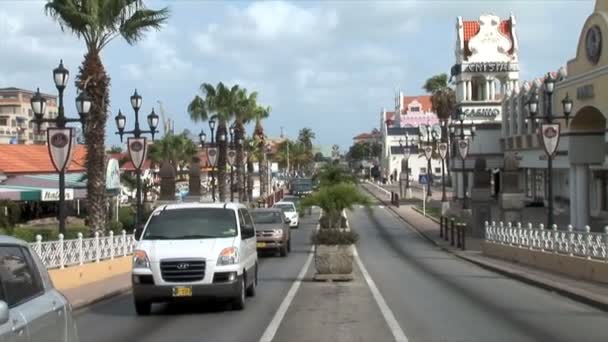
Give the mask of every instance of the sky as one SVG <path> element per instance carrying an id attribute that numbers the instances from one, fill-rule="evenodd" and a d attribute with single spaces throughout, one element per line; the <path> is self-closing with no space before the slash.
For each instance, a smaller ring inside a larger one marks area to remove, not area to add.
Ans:
<path id="1" fill-rule="evenodd" d="M 507 19 L 510 13 L 515 14 L 520 46 L 520 80 L 529 80 L 565 65 L 574 55 L 583 24 L 593 10 L 595 1 L 580 0 L 562 1 L 457 1 L 372 1 L 356 0 L 334 1 L 258 1 L 162 0 L 145 2 L 149 8 L 169 7 L 172 16 L 160 32 L 152 31 L 132 47 L 120 39 L 113 40 L 102 53 L 102 60 L 111 79 L 111 119 L 121 109 L 128 119 L 127 129 L 132 128 L 133 114 L 128 100 L 135 88 L 143 97 L 142 113 L 146 115 L 162 101 L 166 113 L 174 119 L 176 131 L 208 129 L 207 124 L 191 122 L 186 108 L 203 83 L 238 85 L 259 93 L 259 102 L 272 107 L 271 117 L 264 124 L 269 136 L 279 136 L 282 126 L 287 137 L 296 137 L 300 128 L 309 127 L 316 133 L 316 143 L 323 145 L 339 144 L 343 150 L 351 145 L 353 136 L 378 126 L 381 108 L 393 108 L 395 91 L 399 89 L 409 96 L 423 94 L 422 86 L 427 78 L 440 73 L 448 73 L 455 61 L 456 17 L 473 20 L 483 13 L 493 13 Z M 74 78 L 84 55 L 84 43 L 61 29 L 43 10 L 44 0 L 0 0 L 0 87 L 40 88 L 45 93 L 56 93 L 52 80 L 52 70 L 62 58 Z M 113 119 L 107 123 L 107 145 L 119 145 Z M 65 103 L 73 103 L 75 88 L 68 87 Z M 76 115 L 75 108 L 67 106 L 67 112 Z"/>

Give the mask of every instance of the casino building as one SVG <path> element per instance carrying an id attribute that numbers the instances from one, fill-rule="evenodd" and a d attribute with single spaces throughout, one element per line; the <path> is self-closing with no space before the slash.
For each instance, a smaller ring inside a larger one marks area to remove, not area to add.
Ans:
<path id="1" fill-rule="evenodd" d="M 484 14 L 475 20 L 463 20 L 461 16 L 457 18 L 456 29 L 457 36 L 455 51 L 456 62 L 451 71 L 451 80 L 455 87 L 458 111 L 454 114 L 452 123 L 455 127 L 455 139 L 459 138 L 461 130 L 459 118 L 463 119 L 462 129 L 467 137 L 471 135 L 473 125 L 475 134 L 473 139 L 469 138 L 468 154 L 463 164 L 454 143 L 450 163 L 453 187 L 458 199 L 463 199 L 465 188 L 469 194 L 473 184 L 473 169 L 476 158 L 482 158 L 486 160 L 488 168 L 494 170 L 492 180 L 494 193 L 499 193 L 500 175 L 499 169 L 503 162 L 503 150 L 500 144 L 503 103 L 504 94 L 519 87 L 518 40 L 516 31 L 517 25 L 513 14 L 507 20 L 491 14 Z"/>

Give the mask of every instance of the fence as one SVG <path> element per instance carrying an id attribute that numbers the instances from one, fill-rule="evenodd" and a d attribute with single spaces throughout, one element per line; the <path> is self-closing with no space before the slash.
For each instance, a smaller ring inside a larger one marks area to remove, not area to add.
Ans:
<path id="1" fill-rule="evenodd" d="M 59 239 L 55 241 L 49 241 L 43 242 L 40 235 L 36 235 L 36 242 L 30 243 L 30 247 L 38 254 L 44 265 L 48 268 L 63 268 L 70 265 L 81 265 L 88 262 L 98 262 L 105 259 L 111 259 L 132 254 L 136 242 L 132 234 L 128 234 L 123 230 L 121 235 L 114 235 L 111 230 L 108 236 L 100 237 L 98 232 L 91 238 L 84 238 L 80 232 L 77 239 L 64 239 L 63 233 L 59 235 Z"/>
<path id="2" fill-rule="evenodd" d="M 590 232 L 590 227 L 586 226 L 584 231 L 574 231 L 571 225 L 567 226 L 567 230 L 558 230 L 557 226 L 553 225 L 552 229 L 544 229 L 542 223 L 538 228 L 534 228 L 531 224 L 524 228 L 519 222 L 516 227 L 509 223 L 506 226 L 502 221 L 497 225 L 495 221 L 491 223 L 485 222 L 485 239 L 489 242 L 504 244 L 509 245 L 514 247 L 551 252 L 558 254 L 583 257 L 589 259 L 596 259 L 608 262 L 608 227 L 604 227 L 604 233 L 594 233 Z"/>

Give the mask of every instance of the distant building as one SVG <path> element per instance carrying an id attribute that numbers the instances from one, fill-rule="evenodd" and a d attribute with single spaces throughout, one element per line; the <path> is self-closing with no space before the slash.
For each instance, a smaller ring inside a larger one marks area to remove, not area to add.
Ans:
<path id="1" fill-rule="evenodd" d="M 374 128 L 371 133 L 363 133 L 359 134 L 354 137 L 353 136 L 353 141 L 355 144 L 358 143 L 377 143 L 381 142 L 382 134 L 378 129 Z"/>
<path id="2" fill-rule="evenodd" d="M 42 144 L 46 143 L 46 138 L 45 129 L 49 126 L 46 124 L 41 125 L 41 134 L 37 134 L 36 127 L 32 122 L 34 116 L 30 104 L 30 100 L 34 93 L 33 91 L 11 87 L 7 88 L 0 88 L 0 144 Z M 53 118 L 58 115 L 57 98 L 51 95 L 41 94 L 46 100 L 46 118 Z"/>

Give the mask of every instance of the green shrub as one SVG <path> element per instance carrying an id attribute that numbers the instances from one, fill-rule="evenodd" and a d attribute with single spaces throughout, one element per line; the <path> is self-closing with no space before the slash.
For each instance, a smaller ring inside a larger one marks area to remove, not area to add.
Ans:
<path id="1" fill-rule="evenodd" d="M 115 235 L 121 235 L 123 230 L 123 226 L 122 222 L 114 220 L 112 220 L 108 222 L 108 226 L 107 233 L 108 233 L 108 235 L 111 230 L 114 234 Z"/>
<path id="2" fill-rule="evenodd" d="M 58 240 L 59 233 L 57 225 L 52 227 L 16 227 L 11 235 L 19 239 L 29 242 L 35 242 L 37 234 L 42 236 L 42 241 L 47 241 Z M 85 238 L 90 236 L 90 231 L 89 227 L 82 225 L 75 225 L 73 226 L 68 226 L 64 235 L 64 239 L 75 239 L 78 237 L 78 233 L 82 233 Z"/>
<path id="3" fill-rule="evenodd" d="M 19 220 L 21 213 L 18 204 L 13 201 L 7 200 L 0 200 L 0 228 L 5 228 L 12 229 Z M 5 215 L 6 212 L 9 215 Z"/>
<path id="4" fill-rule="evenodd" d="M 322 186 L 319 191 L 316 192 L 302 200 L 301 204 L 304 209 L 316 205 L 322 209 L 328 221 L 326 225 L 328 227 L 336 227 L 340 225 L 343 210 L 347 209 L 351 209 L 354 204 L 369 205 L 370 201 L 368 197 L 360 193 L 355 185 L 351 183 L 339 183 L 339 184 L 327 186 Z"/>
<path id="5" fill-rule="evenodd" d="M 121 207 L 119 210 L 119 222 L 121 223 L 122 229 L 126 230 L 129 233 L 133 231 L 134 230 L 135 218 L 135 211 L 129 206 L 127 207 Z"/>
<path id="6" fill-rule="evenodd" d="M 311 242 L 315 245 L 349 245 L 354 244 L 358 241 L 359 235 L 353 231 L 349 231 L 338 229 L 319 229 L 318 231 L 314 232 L 311 238 Z"/>

